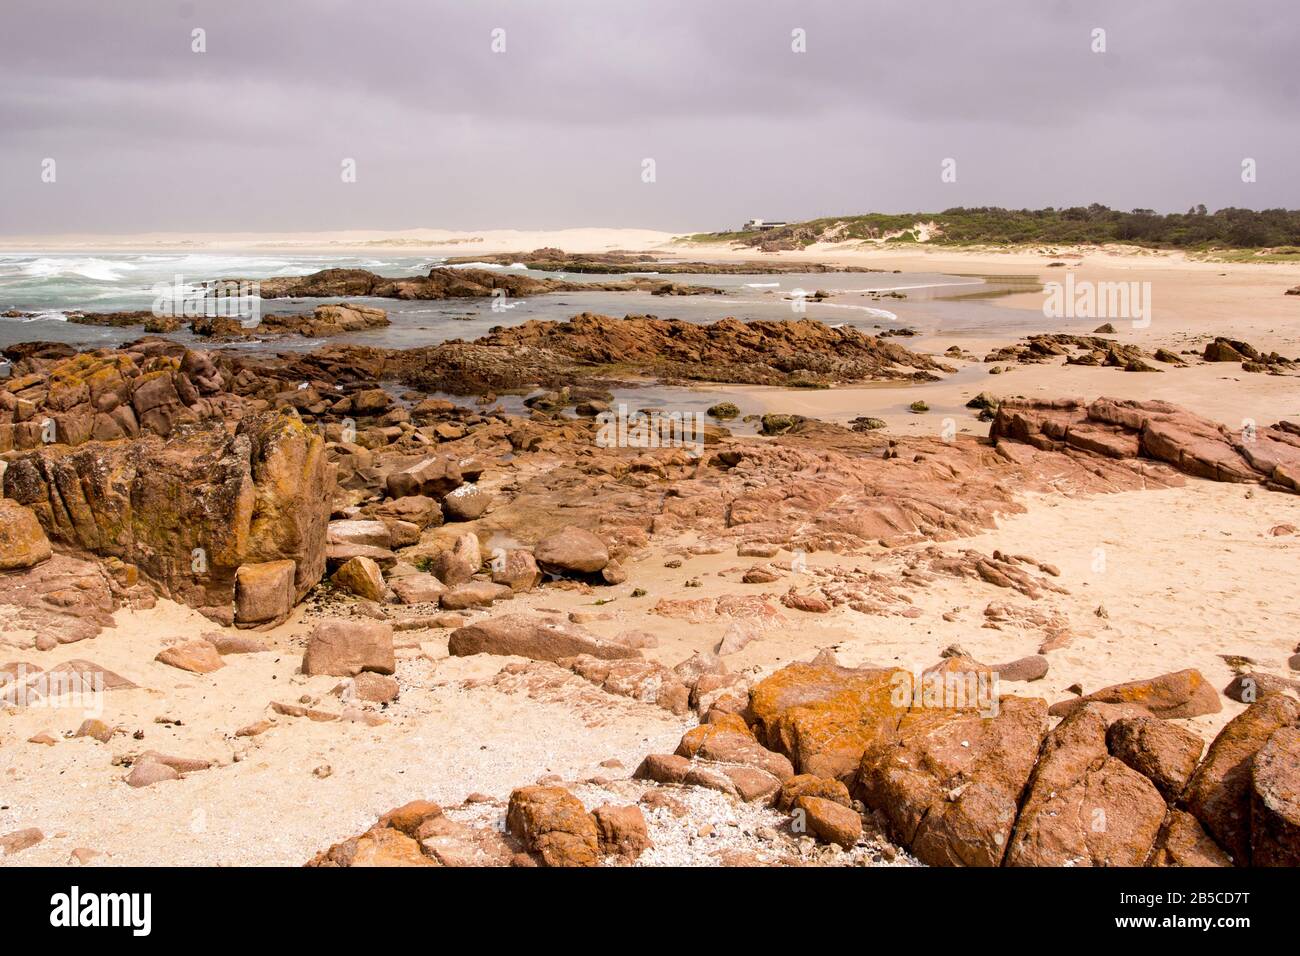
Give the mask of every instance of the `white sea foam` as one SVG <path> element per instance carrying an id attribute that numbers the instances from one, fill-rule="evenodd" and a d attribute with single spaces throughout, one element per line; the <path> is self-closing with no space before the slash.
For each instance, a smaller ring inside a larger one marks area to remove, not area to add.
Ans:
<path id="1" fill-rule="evenodd" d="M 124 273 L 137 270 L 137 266 L 123 261 L 111 261 L 93 257 L 75 258 L 43 257 L 24 264 L 21 269 L 23 274 L 35 278 L 54 278 L 66 276 L 76 276 L 97 281 L 117 281 L 123 278 Z"/>

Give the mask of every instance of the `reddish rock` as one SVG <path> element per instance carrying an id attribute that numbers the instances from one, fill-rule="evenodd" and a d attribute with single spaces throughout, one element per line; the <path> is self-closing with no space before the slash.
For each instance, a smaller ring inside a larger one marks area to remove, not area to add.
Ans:
<path id="1" fill-rule="evenodd" d="M 1148 857 L 1165 816 L 1166 803 L 1152 782 L 1108 753 L 1106 742 L 1108 723 L 1106 713 L 1094 705 L 1076 710 L 1048 734 L 1030 781 L 1004 863 L 1010 866 L 1141 866 Z"/>
<path id="2" fill-rule="evenodd" d="M 821 841 L 851 848 L 860 840 L 862 833 L 862 819 L 855 811 L 831 800 L 804 794 L 796 799 L 794 810 L 797 825 L 801 814 L 808 831 Z"/>
<path id="3" fill-rule="evenodd" d="M 0 497 L 0 572 L 26 569 L 50 558 L 53 552 L 50 543 L 35 514 L 29 509 L 10 499 Z"/>
<path id="4" fill-rule="evenodd" d="M 1285 695 L 1274 694 L 1265 696 L 1227 723 L 1212 743 L 1188 785 L 1183 797 L 1185 805 L 1220 846 L 1229 853 L 1238 865 L 1245 865 L 1250 860 L 1250 841 L 1252 774 L 1255 755 L 1278 729 L 1300 723 L 1300 704 Z"/>
<path id="5" fill-rule="evenodd" d="M 553 661 L 585 655 L 607 660 L 640 657 L 640 652 L 622 645 L 606 642 L 568 625 L 520 614 L 508 614 L 482 620 L 453 631 L 449 638 L 449 653 L 453 656 L 467 656 L 481 653 L 524 656 L 537 660 Z"/>
<path id="6" fill-rule="evenodd" d="M 1219 696 L 1197 669 L 1186 669 L 1150 678 L 1111 686 L 1079 698 L 1058 702 L 1048 710 L 1052 716 L 1067 716 L 1091 702 L 1136 705 L 1163 719 L 1180 719 L 1216 713 L 1223 709 Z"/>
<path id="7" fill-rule="evenodd" d="M 392 627 L 388 623 L 350 620 L 330 620 L 320 622 L 309 638 L 302 664 L 303 673 L 309 675 L 355 676 L 363 671 L 371 671 L 382 674 L 392 674 L 395 669 L 395 660 Z"/>
<path id="8" fill-rule="evenodd" d="M 297 565 L 291 560 L 276 561 L 242 565 L 236 570 L 235 583 L 235 607 L 234 620 L 237 625 L 252 625 L 281 622 L 286 619 L 293 608 L 296 596 L 295 582 Z"/>
<path id="9" fill-rule="evenodd" d="M 783 755 L 763 748 L 748 732 L 740 732 L 722 724 L 706 724 L 692 729 L 684 735 L 676 751 L 680 756 L 754 767 L 771 774 L 781 782 L 794 776 L 794 770 L 789 760 Z"/>
<path id="10" fill-rule="evenodd" d="M 1117 720 L 1109 728 L 1107 738 L 1110 753 L 1138 772 L 1149 778 L 1170 802 L 1179 797 L 1195 769 L 1204 748 L 1204 741 L 1196 734 L 1156 717 L 1130 717 Z"/>
<path id="11" fill-rule="evenodd" d="M 640 809 L 635 806 L 615 806 L 606 804 L 596 808 L 593 812 L 599 836 L 601 852 L 610 855 L 617 855 L 629 860 L 634 860 L 645 850 L 652 846 L 645 819 Z"/>
<path id="12" fill-rule="evenodd" d="M 595 818 L 586 812 L 579 800 L 563 787 L 530 786 L 517 789 L 510 796 L 507 814 L 507 826 L 529 851 L 537 855 L 546 866 L 572 867 L 598 865 L 600 845 L 599 832 Z"/>
<path id="13" fill-rule="evenodd" d="M 868 745 L 893 738 L 906 708 L 895 695 L 901 681 L 910 699 L 911 675 L 903 670 L 875 669 L 852 670 L 830 666 L 792 664 L 770 675 L 751 689 L 749 710 L 756 737 L 768 748 L 789 756 L 798 772 L 842 779 L 852 778 Z"/>
<path id="14" fill-rule="evenodd" d="M 0 857 L 12 856 L 41 842 L 44 838 L 43 832 L 37 828 L 27 828 L 0 835 Z"/>
<path id="15" fill-rule="evenodd" d="M 173 667 L 194 673 L 203 674 L 210 673 L 225 666 L 215 647 L 205 640 L 196 639 L 167 647 L 156 655 L 155 660 Z"/>
<path id="16" fill-rule="evenodd" d="M 541 573 L 531 552 L 521 549 L 513 549 L 506 552 L 499 563 L 493 559 L 492 582 L 508 586 L 516 592 L 524 592 L 532 590 L 541 581 Z"/>
<path id="17" fill-rule="evenodd" d="M 674 754 L 652 754 L 646 756 L 633 774 L 634 779 L 645 779 L 667 784 L 679 784 L 684 782 L 692 766 L 690 759 Z"/>
<path id="18" fill-rule="evenodd" d="M 657 705 L 677 715 L 685 715 L 689 710 L 689 690 L 673 671 L 656 662 L 635 659 L 619 660 L 606 660 L 586 655 L 562 659 L 558 663 L 610 693 Z"/>
<path id="19" fill-rule="evenodd" d="M 1205 832 L 1195 817 L 1181 810 L 1171 808 L 1167 815 L 1146 865 L 1154 867 L 1231 867 L 1232 860 Z"/>
<path id="20" fill-rule="evenodd" d="M 1300 867 L 1300 728 L 1290 726 L 1277 729 L 1254 757 L 1251 778 L 1251 862 L 1253 866 Z"/>
<path id="21" fill-rule="evenodd" d="M 140 788 L 150 786 L 162 782 L 179 779 L 180 773 L 166 764 L 153 760 L 142 760 L 135 762 L 124 781 L 132 788 Z"/>
<path id="22" fill-rule="evenodd" d="M 1009 844 L 1020 798 L 1033 770 L 1047 727 L 1046 705 L 1042 700 L 1002 697 L 995 717 L 986 717 L 971 711 L 913 708 L 898 726 L 897 741 L 882 741 L 868 748 L 861 761 L 855 792 L 868 808 L 880 810 L 888 819 L 893 836 L 927 865 L 999 866 Z"/>
<path id="23" fill-rule="evenodd" d="M 827 799 L 847 807 L 851 807 L 851 799 L 847 787 L 840 781 L 811 774 L 799 774 L 784 781 L 781 785 L 780 793 L 776 800 L 776 807 L 781 810 L 789 810 L 800 796 L 812 796 Z"/>
<path id="24" fill-rule="evenodd" d="M 534 556 L 540 568 L 545 572 L 559 575 L 574 574 L 591 574 L 599 572 L 607 565 L 610 559 L 609 550 L 604 542 L 589 531 L 577 527 L 569 526 L 545 537 L 534 547 Z"/>
<path id="25" fill-rule="evenodd" d="M 375 561 L 367 557 L 353 557 L 343 563 L 331 577 L 331 581 L 336 587 L 370 601 L 381 602 L 386 598 L 387 590 L 381 570 Z"/>

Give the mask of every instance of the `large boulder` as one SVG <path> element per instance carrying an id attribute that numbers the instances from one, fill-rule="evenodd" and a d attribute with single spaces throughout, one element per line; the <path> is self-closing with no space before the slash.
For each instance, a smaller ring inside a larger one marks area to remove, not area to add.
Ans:
<path id="1" fill-rule="evenodd" d="M 390 498 L 398 499 L 409 496 L 423 496 L 439 500 L 462 484 L 463 478 L 459 460 L 446 454 L 428 458 L 404 469 L 389 474 L 386 479 L 386 489 Z"/>
<path id="2" fill-rule="evenodd" d="M 1168 813 L 1146 865 L 1156 867 L 1231 867 L 1232 860 L 1205 832 L 1195 817 L 1181 810 L 1171 809 Z"/>
<path id="3" fill-rule="evenodd" d="M 1183 798 L 1186 806 L 1218 844 L 1230 854 L 1237 865 L 1245 865 L 1250 860 L 1252 776 L 1255 756 L 1279 729 L 1300 724 L 1300 704 L 1290 697 L 1271 693 L 1261 698 L 1226 724 L 1212 743 L 1188 785 Z"/>
<path id="4" fill-rule="evenodd" d="M 1283 727 L 1275 731 L 1264 746 L 1255 754 L 1252 771 L 1251 788 L 1251 863 L 1256 866 L 1289 867 L 1300 866 L 1300 727 Z"/>
<path id="5" fill-rule="evenodd" d="M 233 616 L 237 571 L 244 565 L 286 560 L 294 561 L 293 598 L 299 601 L 324 573 L 326 529 L 335 485 L 335 467 L 326 460 L 324 441 L 291 413 L 271 413 L 244 418 L 233 436 L 217 423 L 184 429 L 168 439 L 148 435 L 131 442 L 92 443 L 75 448 L 53 445 L 13 459 L 3 477 L 5 494 L 31 509 L 54 544 L 128 562 L 161 594 L 228 622 Z"/>
<path id="6" fill-rule="evenodd" d="M 788 756 L 798 772 L 849 780 L 857 771 L 864 751 L 876 742 L 894 739 L 911 695 L 911 676 L 907 671 L 888 669 L 853 669 L 807 664 L 792 664 L 772 674 L 750 689 L 749 717 L 757 738 L 768 748 Z M 901 684 L 905 693 L 902 703 L 897 695 Z"/>
<path id="7" fill-rule="evenodd" d="M 593 574 L 601 571 L 610 561 L 609 550 L 605 543 L 593 533 L 577 527 L 569 526 L 545 537 L 539 541 L 534 549 L 534 555 L 538 564 L 543 571 L 557 575 L 574 574 Z"/>
<path id="8" fill-rule="evenodd" d="M 9 499 L 0 498 L 0 572 L 27 569 L 52 557 L 51 545 L 36 516 L 31 510 Z"/>
<path id="9" fill-rule="evenodd" d="M 506 819 L 508 828 L 544 865 L 554 867 L 597 866 L 600 858 L 600 831 L 597 821 L 569 791 L 561 787 L 531 786 L 517 789 L 511 793 Z"/>
<path id="10" fill-rule="evenodd" d="M 349 620 L 322 621 L 309 638 L 302 664 L 303 673 L 309 675 L 327 675 L 351 677 L 365 671 L 391 675 L 395 670 L 395 656 L 392 626 L 384 622 Z"/>
<path id="11" fill-rule="evenodd" d="M 1048 734 L 1031 779 L 1004 863 L 1011 866 L 1141 866 L 1147 859 L 1165 817 L 1166 802 L 1152 782 L 1107 752 L 1108 715 L 1104 706 L 1093 704 L 1075 711 Z"/>
<path id="12" fill-rule="evenodd" d="M 539 660 L 557 662 L 561 659 L 586 655 L 605 660 L 641 657 L 638 651 L 621 644 L 604 641 L 581 630 L 561 623 L 519 614 L 507 614 L 478 621 L 453 631 L 449 638 L 448 651 L 453 656 L 467 656 L 483 653 L 498 655 L 516 655 Z"/>
<path id="13" fill-rule="evenodd" d="M 884 812 L 895 837 L 927 865 L 999 866 L 1011 838 L 1020 797 L 1033 770 L 1047 727 L 1046 704 L 1041 699 L 1001 698 L 996 715 L 988 718 L 977 712 L 948 709 L 914 708 L 901 720 L 895 741 L 881 741 L 865 751 L 858 774 L 856 793 L 866 806 Z"/>

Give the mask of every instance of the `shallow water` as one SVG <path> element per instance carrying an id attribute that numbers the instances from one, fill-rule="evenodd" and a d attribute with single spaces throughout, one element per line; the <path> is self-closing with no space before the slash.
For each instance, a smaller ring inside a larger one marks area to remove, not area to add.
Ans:
<path id="1" fill-rule="evenodd" d="M 992 306 L 989 297 L 1026 287 L 1012 279 L 920 273 L 873 272 L 770 275 L 674 275 L 672 280 L 724 289 L 721 295 L 655 296 L 648 293 L 574 292 L 507 301 L 496 311 L 488 298 L 417 301 L 359 298 L 353 300 L 387 309 L 392 326 L 335 338 L 328 341 L 405 348 L 483 336 L 491 327 L 516 325 L 531 319 L 563 320 L 584 311 L 613 315 L 647 314 L 705 324 L 731 315 L 742 320 L 808 318 L 875 331 L 908 326 L 924 333 L 971 335 L 1005 332 L 1017 337 L 1052 325 L 1036 313 Z M 209 280 L 303 275 L 329 267 L 365 268 L 387 276 L 419 275 L 444 260 L 435 256 L 366 256 L 205 253 L 179 251 L 174 253 L 0 254 L 0 312 L 12 309 L 39 314 L 33 319 L 0 318 L 0 347 L 31 340 L 62 341 L 82 347 L 115 346 L 143 335 L 141 328 L 103 328 L 66 322 L 66 310 L 109 311 L 152 308 L 159 283 L 192 286 Z M 289 336 L 228 347 L 310 351 L 326 341 Z M 263 314 L 309 312 L 315 305 L 340 299 L 279 299 L 262 301 Z M 832 293 L 828 301 L 804 300 L 801 313 L 792 297 L 800 291 Z M 606 282 L 620 276 L 563 275 L 577 282 Z M 180 342 L 205 342 L 185 330 L 168 336 Z M 512 266 L 500 270 L 539 277 L 556 276 Z"/>

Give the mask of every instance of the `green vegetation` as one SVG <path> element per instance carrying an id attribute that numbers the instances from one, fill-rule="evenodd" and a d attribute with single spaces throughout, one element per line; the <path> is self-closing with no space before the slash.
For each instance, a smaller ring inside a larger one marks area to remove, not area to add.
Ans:
<path id="1" fill-rule="evenodd" d="M 1011 210 L 997 207 L 953 208 L 938 213 L 874 214 L 817 219 L 765 231 L 729 232 L 695 235 L 692 241 L 731 241 L 753 246 L 797 248 L 819 241 L 871 240 L 912 243 L 922 241 L 916 230 L 919 225 L 933 225 L 927 242 L 939 245 L 1062 245 L 1118 243 L 1195 251 L 1228 250 L 1270 250 L 1261 261 L 1300 261 L 1300 210 L 1273 209 L 1260 211 L 1228 207 L 1211 213 L 1201 204 L 1183 214 L 1161 215 L 1150 209 L 1114 210 L 1096 203 L 1086 207 Z M 1246 252 L 1238 258 L 1254 261 L 1262 257 Z"/>
<path id="2" fill-rule="evenodd" d="M 929 411 L 929 406 L 924 400 L 918 400 L 911 403 L 909 406 L 910 411 L 916 414 L 922 414 Z"/>

